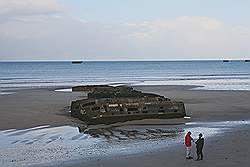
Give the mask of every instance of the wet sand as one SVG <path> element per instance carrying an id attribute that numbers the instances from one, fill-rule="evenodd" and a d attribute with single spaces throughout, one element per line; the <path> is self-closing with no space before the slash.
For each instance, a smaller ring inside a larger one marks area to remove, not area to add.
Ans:
<path id="1" fill-rule="evenodd" d="M 4 95 L 0 95 L 0 130 L 13 129 L 21 129 L 30 128 L 38 126 L 48 125 L 55 126 L 66 125 L 70 125 L 74 124 L 75 120 L 71 118 L 69 113 L 71 100 L 79 98 L 83 98 L 81 93 L 63 92 L 56 92 L 53 90 L 58 88 L 52 88 L 50 89 L 37 89 L 17 90 L 14 94 Z"/>
<path id="2" fill-rule="evenodd" d="M 70 125 L 77 120 L 70 118 L 68 113 L 71 100 L 83 98 L 83 94 L 79 93 L 63 92 L 55 92 L 55 88 L 51 88 L 49 89 L 42 89 L 20 90 L 13 94 L 5 95 L 0 95 L 0 130 L 13 129 L 21 129 L 44 125 L 58 126 L 63 125 Z M 137 86 L 136 89 L 148 92 L 157 93 L 170 98 L 184 101 L 187 114 L 191 116 L 193 121 L 212 121 L 235 120 L 250 119 L 250 105 L 249 101 L 250 97 L 250 91 L 217 91 L 195 90 L 188 90 L 196 86 Z M 176 121 L 169 120 L 167 122 L 174 122 Z"/>
<path id="3" fill-rule="evenodd" d="M 182 144 L 178 145 L 171 149 L 162 150 L 158 152 L 154 152 L 131 156 L 113 157 L 102 158 L 87 162 L 71 162 L 60 164 L 67 167 L 74 166 L 144 166 L 192 166 L 235 166 L 240 164 L 242 166 L 249 166 L 250 162 L 250 143 L 249 139 L 250 131 L 250 126 L 230 131 L 217 138 L 209 138 L 206 142 L 204 152 L 205 156 L 204 161 L 197 162 L 192 160 L 190 161 L 185 160 L 185 151 Z M 79 121 L 70 117 L 68 112 L 69 110 L 70 100 L 81 98 L 83 95 L 78 93 L 60 92 L 54 92 L 54 88 L 49 89 L 44 89 L 22 90 L 14 94 L 0 96 L 0 130 L 13 129 L 21 129 L 45 125 L 57 126 L 66 125 L 79 125 Z M 139 86 L 135 88 L 147 92 L 158 93 L 170 98 L 184 101 L 187 110 L 187 114 L 191 116 L 191 121 L 216 121 L 239 120 L 250 120 L 250 91 L 218 91 L 190 90 L 191 86 Z M 160 124 L 177 124 L 187 122 L 182 119 L 176 119 L 174 120 L 157 120 L 135 121 L 130 122 L 129 124 Z"/>
<path id="4" fill-rule="evenodd" d="M 185 160 L 185 147 L 181 144 L 177 146 L 156 152 L 146 153 L 142 155 L 134 155 L 103 159 L 99 159 L 84 164 L 80 162 L 72 164 L 65 164 L 65 167 L 69 167 L 73 166 L 78 167 L 90 166 L 107 167 L 117 167 L 115 166 L 124 167 L 130 166 L 145 167 L 163 167 L 170 166 L 168 167 L 185 166 L 189 167 L 198 166 L 202 166 L 206 167 L 215 166 L 221 167 L 238 166 L 248 167 L 250 164 L 250 148 L 248 147 L 250 144 L 249 137 L 250 139 L 250 127 L 249 125 L 243 128 L 236 128 L 220 135 L 215 137 L 205 139 L 204 156 L 204 161 Z M 250 92 L 246 91 L 216 91 L 194 90 L 187 90 L 188 86 L 147 86 L 143 87 L 137 87 L 137 89 L 148 92 L 157 93 L 164 95 L 167 97 L 184 101 L 187 109 L 187 114 L 192 117 L 191 121 L 203 121 L 207 122 L 211 121 L 242 120 L 249 120 L 250 116 L 250 104 L 249 102 Z M 195 149 L 193 146 L 192 153 L 195 159 Z"/>
<path id="5" fill-rule="evenodd" d="M 114 158 L 110 158 L 104 159 L 100 158 L 90 162 L 85 162 L 71 163 L 63 165 L 65 167 L 83 167 L 87 166 L 106 167 L 129 167 L 127 166 L 142 167 L 177 167 L 181 166 L 190 167 L 198 166 L 203 167 L 209 167 L 213 166 L 220 167 L 236 167 L 234 166 L 248 167 L 250 164 L 250 152 L 249 143 L 250 134 L 249 129 L 241 129 L 237 131 L 225 133 L 224 135 L 217 138 L 213 138 L 205 139 L 205 147 L 203 151 L 204 156 L 204 160 L 200 161 L 190 160 L 185 160 L 185 148 L 181 145 L 176 146 L 173 148 L 169 148 L 165 150 L 156 152 L 147 153 L 140 155 L 139 154 L 126 156 L 122 156 Z M 191 149 L 195 159 L 195 148 Z"/>

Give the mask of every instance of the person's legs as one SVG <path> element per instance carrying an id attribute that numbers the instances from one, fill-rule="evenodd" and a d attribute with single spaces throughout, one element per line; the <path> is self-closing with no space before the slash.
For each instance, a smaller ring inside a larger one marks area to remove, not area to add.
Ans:
<path id="1" fill-rule="evenodd" d="M 186 158 L 189 158 L 190 152 L 190 151 L 189 147 L 186 147 Z"/>
<path id="2" fill-rule="evenodd" d="M 200 153 L 198 149 L 197 148 L 196 154 L 197 152 L 197 159 L 195 160 L 200 160 Z"/>
<path id="3" fill-rule="evenodd" d="M 203 154 L 202 149 L 200 153 L 201 157 L 201 160 L 203 160 Z"/>
<path id="4" fill-rule="evenodd" d="M 186 158 L 189 159 L 191 158 L 191 147 L 186 147 Z"/>
<path id="5" fill-rule="evenodd" d="M 188 153 L 189 155 L 188 151 L 188 148 L 186 146 L 186 158 L 188 158 Z"/>

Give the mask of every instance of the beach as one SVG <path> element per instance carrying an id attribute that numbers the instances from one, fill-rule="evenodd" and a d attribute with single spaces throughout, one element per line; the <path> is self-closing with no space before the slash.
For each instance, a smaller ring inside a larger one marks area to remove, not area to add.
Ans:
<path id="1" fill-rule="evenodd" d="M 72 120 L 69 116 L 70 106 L 71 100 L 72 100 L 78 97 L 80 98 L 83 95 L 78 93 L 72 93 L 56 92 L 53 90 L 57 88 L 45 89 L 30 89 L 18 90 L 15 94 L 4 95 L 0 96 L 1 109 L 0 110 L 1 115 L 0 120 L 0 130 L 13 129 L 21 129 L 34 127 L 44 125 L 58 126 L 63 125 L 68 125 L 72 124 Z"/>
<path id="2" fill-rule="evenodd" d="M 15 94 L 4 95 L 0 96 L 1 109 L 0 126 L 0 130 L 13 129 L 21 129 L 44 125 L 58 126 L 63 125 L 71 125 L 73 121 L 80 122 L 70 117 L 70 105 L 72 100 L 86 98 L 85 94 L 77 92 L 58 92 L 54 90 L 64 89 L 60 87 L 52 87 L 50 88 L 30 89 L 18 90 Z M 195 90 L 196 86 L 179 86 L 172 85 L 168 86 L 161 85 L 157 86 L 135 86 L 134 89 L 146 92 L 159 94 L 174 100 L 182 100 L 185 104 L 187 115 L 191 116 L 193 121 L 215 121 L 238 120 L 246 120 L 250 119 L 250 106 L 249 101 L 250 95 L 250 91 L 234 91 L 202 90 Z"/>
<path id="3" fill-rule="evenodd" d="M 204 161 L 197 162 L 192 160 L 187 161 L 185 158 L 185 150 L 182 142 L 172 147 L 146 152 L 115 156 L 95 158 L 87 161 L 83 159 L 79 159 L 74 161 L 70 160 L 54 164 L 36 164 L 39 166 L 100 166 L 179 166 L 183 165 L 188 166 L 234 166 L 240 163 L 243 166 L 249 166 L 249 156 L 250 150 L 247 146 L 249 145 L 250 126 L 247 124 L 243 126 L 237 126 L 206 139 L 206 133 L 205 136 Z M 190 120 L 179 119 L 167 120 L 150 120 L 136 121 L 129 124 L 140 124 L 152 127 L 150 124 L 159 124 L 158 128 L 164 125 L 185 127 L 184 123 L 191 122 L 206 122 L 245 121 L 250 120 L 250 106 L 249 101 L 250 95 L 250 91 L 233 91 L 199 90 L 195 90 L 196 86 L 162 86 L 135 86 L 134 88 L 140 91 L 160 94 L 172 99 L 184 101 L 186 109 L 187 115 L 192 117 Z M 17 90 L 15 94 L 4 95 L 0 96 L 0 130 L 15 129 L 23 129 L 48 125 L 51 127 L 70 126 L 78 126 L 83 123 L 76 119 L 70 117 L 70 102 L 75 99 L 86 98 L 84 94 L 80 93 L 64 92 L 56 92 L 55 90 L 60 88 L 50 88 Z M 128 126 L 124 123 L 118 126 Z M 195 149 L 193 148 L 193 155 L 195 155 Z"/>

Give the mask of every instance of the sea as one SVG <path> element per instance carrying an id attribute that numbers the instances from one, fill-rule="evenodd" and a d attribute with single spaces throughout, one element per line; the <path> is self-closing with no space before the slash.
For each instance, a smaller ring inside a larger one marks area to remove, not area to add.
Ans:
<path id="1" fill-rule="evenodd" d="M 250 62 L 240 61 L 231 61 L 227 62 L 219 61 L 86 61 L 80 64 L 73 64 L 69 61 L 62 61 L 58 62 L 54 61 L 48 62 L 39 62 L 0 62 L 0 94 L 8 94 L 17 89 L 38 88 L 56 86 L 69 87 L 79 85 L 100 85 L 104 84 L 113 85 L 127 85 L 131 86 L 136 85 L 194 85 L 201 86 L 194 89 L 213 90 L 250 90 Z"/>

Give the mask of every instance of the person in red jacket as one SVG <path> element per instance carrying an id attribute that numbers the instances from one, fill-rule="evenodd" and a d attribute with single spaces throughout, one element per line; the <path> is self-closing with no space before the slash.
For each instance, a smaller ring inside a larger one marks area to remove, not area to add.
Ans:
<path id="1" fill-rule="evenodd" d="M 186 159 L 193 159 L 193 156 L 192 158 L 191 153 L 192 141 L 194 141 L 192 137 L 191 136 L 191 132 L 190 131 L 186 134 L 185 139 L 186 153 Z"/>

